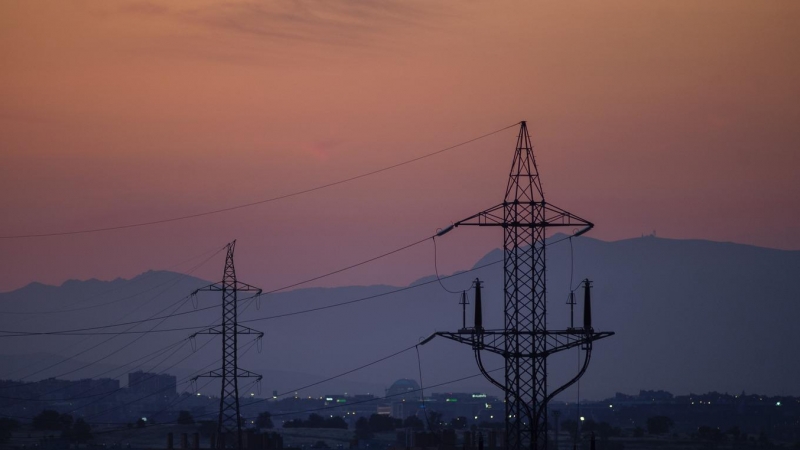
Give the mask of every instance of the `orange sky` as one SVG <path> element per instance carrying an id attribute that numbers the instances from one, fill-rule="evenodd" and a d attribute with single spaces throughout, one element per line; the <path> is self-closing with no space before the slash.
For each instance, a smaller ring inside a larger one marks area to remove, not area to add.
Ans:
<path id="1" fill-rule="evenodd" d="M 800 249 L 795 223 L 800 215 L 800 52 L 799 1 L 700 1 L 380 2 L 96 1 L 8 1 L 0 3 L 0 235 L 83 229 L 165 218 L 262 199 L 346 177 L 421 155 L 522 120 L 528 121 L 548 200 L 598 224 L 591 236 L 611 241 L 657 231 L 658 236 L 732 241 L 785 249 Z M 59 283 L 67 279 L 130 277 L 148 269 L 165 268 L 238 237 L 237 267 L 242 277 L 268 288 L 322 273 L 430 235 L 436 229 L 501 201 L 517 130 L 509 130 L 478 143 L 385 174 L 297 198 L 214 217 L 124 231 L 77 236 L 0 241 L 0 290 L 11 290 L 33 281 Z M 324 281 L 323 285 L 405 283 L 432 272 L 432 248 L 425 245 L 386 261 Z M 443 239 L 440 257 L 444 272 L 466 267 L 501 242 L 500 234 L 484 230 L 459 230 Z M 210 279 L 219 278 L 222 261 L 215 260 L 195 273 Z"/>

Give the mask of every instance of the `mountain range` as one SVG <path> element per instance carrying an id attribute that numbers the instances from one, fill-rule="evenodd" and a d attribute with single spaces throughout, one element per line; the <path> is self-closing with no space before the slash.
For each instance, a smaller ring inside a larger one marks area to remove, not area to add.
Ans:
<path id="1" fill-rule="evenodd" d="M 800 350 L 796 344 L 797 322 L 800 304 L 795 283 L 800 273 L 800 251 L 788 251 L 712 241 L 665 239 L 652 236 L 609 242 L 583 237 L 567 240 L 556 234 L 547 249 L 548 326 L 562 329 L 569 325 L 568 291 L 586 277 L 593 281 L 593 322 L 595 329 L 617 333 L 595 344 L 592 362 L 579 387 L 582 398 L 606 398 L 617 392 L 635 393 L 642 389 L 663 389 L 677 393 L 713 391 L 800 395 Z M 454 331 L 461 327 L 460 296 L 445 291 L 435 277 L 426 277 L 406 286 L 360 286 L 298 289 L 240 302 L 240 318 L 245 325 L 264 332 L 263 346 L 253 344 L 250 336 L 242 336 L 240 366 L 263 375 L 262 394 L 289 392 L 406 349 L 400 354 L 337 379 L 300 391 L 298 395 L 317 395 L 342 392 L 383 394 L 383 390 L 398 378 L 420 379 L 432 391 L 478 391 L 501 395 L 479 376 L 455 383 L 436 385 L 478 373 L 470 348 L 438 338 L 419 348 L 419 359 L 413 346 L 435 331 Z M 182 313 L 169 318 L 85 331 L 102 335 L 1 337 L 0 378 L 34 380 L 49 377 L 71 378 L 116 376 L 125 384 L 126 372 L 141 368 L 172 373 L 181 378 L 215 367 L 222 356 L 218 337 L 199 335 L 188 341 L 189 334 L 219 321 L 219 294 L 209 292 L 190 299 L 187 294 L 210 281 L 168 271 L 150 271 L 129 280 L 70 280 L 57 287 L 35 283 L 0 295 L 0 331 L 74 330 Z M 467 290 L 476 276 L 484 282 L 484 327 L 502 328 L 503 264 L 489 264 L 503 258 L 498 248 L 476 262 L 471 269 L 440 281 L 451 291 Z M 578 352 L 574 349 L 551 358 L 548 368 L 551 391 L 578 369 Z M 484 360 L 489 369 L 502 366 L 502 359 L 489 355 Z M 576 386 L 560 396 L 568 402 L 577 398 Z M 583 316 L 580 303 L 576 309 L 576 322 Z M 152 358 L 146 356 L 175 344 Z"/>

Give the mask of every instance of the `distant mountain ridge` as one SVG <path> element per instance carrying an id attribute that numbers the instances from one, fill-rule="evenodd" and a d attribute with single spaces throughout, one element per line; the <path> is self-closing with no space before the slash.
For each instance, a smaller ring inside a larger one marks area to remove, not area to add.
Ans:
<path id="1" fill-rule="evenodd" d="M 615 336 L 597 343 L 589 371 L 582 381 L 581 394 L 591 399 L 644 389 L 664 389 L 679 393 L 715 391 L 800 395 L 800 351 L 794 343 L 800 303 L 794 283 L 800 273 L 800 251 L 775 250 L 741 244 L 646 237 L 607 242 L 585 237 L 573 239 L 574 259 L 573 287 L 586 276 L 594 281 L 594 328 L 616 332 Z M 454 330 L 462 326 L 458 298 L 443 291 L 435 282 L 380 297 L 396 288 L 389 286 L 364 286 L 302 289 L 268 295 L 259 306 L 243 304 L 242 320 L 261 319 L 246 325 L 265 331 L 263 352 L 250 351 L 242 358 L 241 367 L 268 374 L 274 371 L 313 374 L 321 379 L 364 364 L 410 346 L 437 330 Z M 45 330 L 78 328 L 146 318 L 163 309 L 166 315 L 187 293 L 208 282 L 179 274 L 151 271 L 129 280 L 66 282 L 58 287 L 34 284 L 0 295 L 0 308 L 5 311 L 42 311 L 105 305 L 78 311 L 40 315 L 0 314 L 0 330 Z M 438 339 L 419 348 L 426 386 L 477 373 L 470 349 Z M 187 336 L 191 330 L 122 335 L 78 358 L 89 361 L 108 355 L 101 363 L 118 366 Z M 548 323 L 551 328 L 564 328 L 569 322 L 566 300 L 570 282 L 570 254 L 568 241 L 548 246 Z M 502 263 L 448 278 L 447 286 L 465 288 L 476 276 L 485 282 L 485 327 L 502 328 Z M 4 355 L 31 352 L 71 354 L 111 336 L 42 337 L 0 338 Z M 387 387 L 397 378 L 418 378 L 416 354 L 406 353 L 346 377 L 351 386 Z M 210 325 L 217 321 L 217 308 L 168 319 L 156 329 Z M 577 354 L 554 356 L 549 366 L 551 390 L 577 368 Z M 213 341 L 175 368 L 199 368 L 219 358 L 219 344 Z M 478 377 L 434 390 L 494 390 Z M 264 389 L 281 391 L 297 387 L 292 376 L 274 377 L 263 381 Z M 270 317 L 377 295 L 371 299 L 314 312 L 274 318 Z M 497 248 L 473 264 L 474 268 L 500 259 L 503 252 Z M 339 385 L 334 381 L 314 388 L 312 394 L 331 393 Z M 199 307 L 218 304 L 218 297 L 210 294 L 199 297 Z M 61 365 L 30 378 L 59 375 Z M 487 366 L 502 366 L 500 359 L 488 356 Z M 130 330 L 147 330 L 158 322 L 148 322 Z M 93 376 L 92 367 L 69 376 Z M 188 311 L 193 307 L 187 298 L 177 311 Z M 410 285 L 433 281 L 435 277 L 423 277 Z M 138 338 L 123 351 L 113 351 Z M 567 390 L 564 399 L 575 395 Z"/>

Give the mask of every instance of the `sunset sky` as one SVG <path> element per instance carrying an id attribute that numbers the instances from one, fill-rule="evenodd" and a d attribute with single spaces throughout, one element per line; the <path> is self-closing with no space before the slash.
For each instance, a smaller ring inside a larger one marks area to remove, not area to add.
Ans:
<path id="1" fill-rule="evenodd" d="M 618 240 L 656 232 L 659 237 L 729 241 L 790 250 L 800 250 L 800 6 L 799 1 L 673 0 L 483 2 L 227 1 L 20 1 L 0 2 L 0 236 L 68 231 L 163 219 L 238 205 L 320 185 L 407 160 L 527 120 L 548 201 L 596 223 L 589 237 Z M 501 202 L 518 129 L 513 128 L 437 156 L 347 184 L 293 198 L 213 216 L 120 231 L 42 238 L 0 239 L 0 292 L 15 289 L 34 281 L 58 285 L 68 279 L 132 277 L 151 268 L 188 272 L 198 256 L 237 238 L 237 273 L 246 281 L 270 289 L 348 265 L 433 234 L 436 229 Z M 427 243 L 376 263 L 315 283 L 322 286 L 387 283 L 404 284 L 433 272 L 433 247 Z M 502 242 L 499 229 L 458 229 L 440 241 L 439 264 L 444 273 L 466 268 Z M 214 281 L 222 275 L 221 256 L 192 273 Z"/>

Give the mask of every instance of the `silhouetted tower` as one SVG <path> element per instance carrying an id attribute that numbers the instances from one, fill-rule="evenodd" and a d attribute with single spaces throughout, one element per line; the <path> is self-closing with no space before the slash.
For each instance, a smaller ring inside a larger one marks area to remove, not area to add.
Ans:
<path id="1" fill-rule="evenodd" d="M 257 335 L 257 339 L 263 338 L 263 332 L 239 325 L 237 321 L 237 308 L 238 292 L 245 291 L 255 291 L 257 296 L 261 294 L 261 289 L 237 280 L 234 265 L 234 252 L 236 241 L 227 244 L 227 253 L 222 281 L 195 290 L 191 295 L 195 295 L 201 291 L 213 291 L 222 293 L 222 324 L 193 334 L 217 334 L 222 336 L 222 367 L 196 377 L 192 380 L 202 377 L 221 378 L 221 387 L 216 446 L 220 448 L 228 447 L 241 448 L 242 438 L 238 383 L 238 378 L 255 378 L 260 381 L 262 376 L 238 367 L 238 335 Z"/>
<path id="2" fill-rule="evenodd" d="M 547 329 L 545 238 L 546 229 L 552 227 L 582 228 L 575 235 L 583 234 L 593 227 L 592 223 L 546 202 L 525 121 L 521 124 L 503 203 L 457 222 L 453 226 L 486 226 L 503 227 L 504 236 L 504 330 L 483 330 L 480 326 L 455 333 L 441 332 L 434 334 L 472 345 L 479 367 L 487 379 L 505 392 L 506 450 L 547 450 L 547 402 L 575 382 L 584 372 L 589 359 L 574 379 L 549 394 L 547 384 L 547 357 L 556 352 L 581 346 L 591 354 L 591 342 L 614 334 L 609 332 L 596 332 L 589 328 L 572 328 L 560 331 Z M 494 379 L 484 368 L 481 359 L 481 350 L 486 350 L 502 355 L 505 360 L 505 379 L 503 383 Z M 480 284 L 476 282 L 476 298 L 479 297 Z M 440 236 L 451 229 L 447 228 L 436 235 Z M 476 311 L 481 302 L 476 300 Z M 476 313 L 476 322 L 481 320 Z"/>

